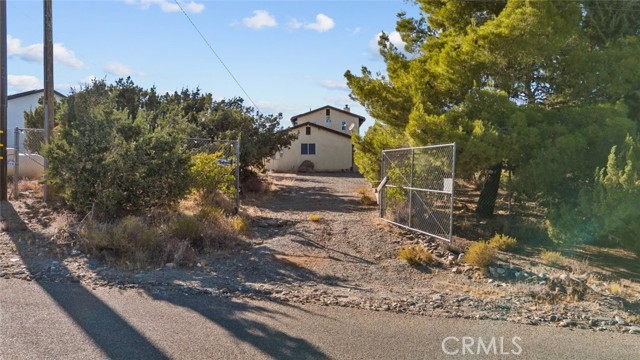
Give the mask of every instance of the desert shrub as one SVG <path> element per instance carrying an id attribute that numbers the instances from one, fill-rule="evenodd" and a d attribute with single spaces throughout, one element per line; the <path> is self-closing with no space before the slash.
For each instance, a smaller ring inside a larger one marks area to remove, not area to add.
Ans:
<path id="1" fill-rule="evenodd" d="M 196 251 L 188 240 L 181 240 L 167 236 L 160 241 L 161 253 L 162 251 L 161 260 L 162 264 L 172 263 L 176 266 L 191 266 L 196 263 L 197 255 Z"/>
<path id="2" fill-rule="evenodd" d="M 194 216 L 183 215 L 179 215 L 169 222 L 167 226 L 169 235 L 177 239 L 190 241 L 193 244 L 198 243 L 202 238 L 204 231 L 204 224 Z"/>
<path id="3" fill-rule="evenodd" d="M 193 180 L 194 189 L 205 194 L 213 194 L 219 191 L 228 196 L 233 197 L 235 193 L 235 176 L 233 172 L 234 167 L 230 167 L 218 165 L 218 160 L 223 158 L 222 152 L 217 152 L 212 154 L 198 154 L 193 156 L 191 160 L 191 176 Z"/>
<path id="4" fill-rule="evenodd" d="M 240 234 L 243 233 L 247 232 L 249 228 L 249 222 L 244 218 L 240 216 L 235 216 L 231 218 L 231 223 L 234 230 Z"/>
<path id="5" fill-rule="evenodd" d="M 480 267 L 484 268 L 490 265 L 495 261 L 496 249 L 487 242 L 480 241 L 472 243 L 465 253 L 464 257 L 464 261 L 471 265 Z"/>
<path id="6" fill-rule="evenodd" d="M 399 250 L 398 255 L 401 259 L 405 260 L 410 266 L 423 265 L 427 265 L 434 260 L 434 255 L 428 251 L 422 246 L 416 246 L 407 246 L 403 247 Z"/>
<path id="7" fill-rule="evenodd" d="M 113 223 L 102 223 L 91 220 L 85 223 L 81 229 L 80 234 L 84 244 L 89 253 L 106 258 L 110 260 L 114 260 L 120 265 L 128 269 L 139 268 L 143 267 L 153 262 L 157 244 L 156 240 L 159 235 L 157 230 L 146 225 L 139 217 L 128 216 Z"/>
<path id="8" fill-rule="evenodd" d="M 313 222 L 319 222 L 321 220 L 321 216 L 316 214 L 313 214 L 309 216 L 309 220 Z"/>
<path id="9" fill-rule="evenodd" d="M 189 166 L 189 156 L 184 150 L 184 141 L 175 130 L 176 125 L 169 122 L 163 126 L 150 126 L 145 117 L 140 115 L 135 119 L 129 118 L 126 111 L 119 110 L 104 81 L 96 81 L 90 86 L 68 97 L 58 113 L 58 126 L 49 145 L 44 148 L 44 155 L 48 160 L 47 182 L 59 190 L 66 201 L 75 211 L 84 212 L 93 209 L 96 216 L 102 219 L 114 219 L 142 212 L 151 208 L 172 206 L 189 192 L 190 185 L 188 180 Z"/>
<path id="10" fill-rule="evenodd" d="M 196 215 L 196 217 L 206 223 L 209 222 L 217 222 L 226 215 L 224 209 L 208 205 L 203 205 L 199 210 Z"/>
<path id="11" fill-rule="evenodd" d="M 517 244 L 517 240 L 515 238 L 502 234 L 496 234 L 489 240 L 488 244 L 497 250 L 502 251 L 510 251 L 516 248 Z"/>
<path id="12" fill-rule="evenodd" d="M 560 266 L 566 264 L 567 260 L 560 252 L 545 250 L 540 255 L 540 259 L 545 263 L 551 266 Z"/>

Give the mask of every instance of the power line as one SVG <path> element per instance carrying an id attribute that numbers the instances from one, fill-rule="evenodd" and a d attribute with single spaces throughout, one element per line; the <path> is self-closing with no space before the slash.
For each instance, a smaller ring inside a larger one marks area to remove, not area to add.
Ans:
<path id="1" fill-rule="evenodd" d="M 174 1 L 203 40 L 225 69 L 247 98 L 258 112 L 261 112 L 257 105 L 250 96 L 231 71 L 220 57 L 206 38 L 189 16 L 180 4 L 178 0 L 174 0 Z"/>

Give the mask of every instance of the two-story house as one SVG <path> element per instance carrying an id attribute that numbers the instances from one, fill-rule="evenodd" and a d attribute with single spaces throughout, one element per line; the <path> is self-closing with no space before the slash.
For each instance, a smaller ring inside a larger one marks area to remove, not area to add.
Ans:
<path id="1" fill-rule="evenodd" d="M 280 172 L 297 172 L 302 164 L 307 160 L 313 163 L 313 170 L 321 172 L 354 171 L 355 167 L 353 160 L 353 148 L 351 140 L 352 133 L 359 133 L 360 126 L 364 123 L 365 117 L 350 112 L 348 105 L 343 109 L 327 105 L 308 112 L 291 117 L 293 126 L 283 131 L 295 131 L 298 135 L 297 140 L 293 141 L 289 148 L 282 149 L 267 162 L 267 169 Z"/>

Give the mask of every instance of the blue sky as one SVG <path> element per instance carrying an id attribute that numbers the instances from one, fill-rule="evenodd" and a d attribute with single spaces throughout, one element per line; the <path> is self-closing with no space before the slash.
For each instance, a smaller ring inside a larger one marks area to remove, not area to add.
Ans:
<path id="1" fill-rule="evenodd" d="M 180 4 L 258 107 L 264 113 L 284 113 L 283 126 L 289 126 L 289 117 L 327 104 L 342 108 L 347 103 L 354 112 L 367 117 L 366 128 L 374 123 L 362 107 L 350 100 L 343 74 L 348 69 L 358 74 L 363 65 L 374 71 L 384 71 L 384 64 L 377 52 L 376 39 L 381 31 L 388 32 L 396 43 L 400 44 L 399 35 L 393 33 L 398 11 L 416 13 L 415 6 L 400 0 L 378 1 L 245 1 L 181 0 Z M 135 83 L 146 88 L 155 85 L 160 92 L 199 88 L 219 98 L 243 97 L 247 106 L 251 103 L 177 6 L 173 0 L 136 0 L 80 1 L 53 0 L 54 78 L 56 89 L 64 94 L 95 77 L 112 82 L 121 77 L 131 76 Z M 43 87 L 42 47 L 43 1 L 8 0 L 7 9 L 9 94 Z"/>

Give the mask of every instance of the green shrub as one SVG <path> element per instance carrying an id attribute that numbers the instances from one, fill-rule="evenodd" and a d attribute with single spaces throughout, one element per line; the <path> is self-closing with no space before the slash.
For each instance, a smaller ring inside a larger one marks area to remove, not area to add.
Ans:
<path id="1" fill-rule="evenodd" d="M 407 262 L 410 266 L 423 265 L 427 265 L 434 261 L 434 255 L 426 250 L 423 246 L 405 246 L 400 249 L 398 253 L 399 257 Z"/>
<path id="2" fill-rule="evenodd" d="M 487 242 L 480 241 L 472 243 L 467 250 L 464 255 L 464 261 L 469 264 L 475 266 L 485 268 L 493 263 L 495 260 L 496 249 Z"/>
<path id="3" fill-rule="evenodd" d="M 66 202 L 79 212 L 85 212 L 93 209 L 95 217 L 103 219 L 115 219 L 158 207 L 170 207 L 187 194 L 190 188 L 189 173 L 189 156 L 184 150 L 184 139 L 180 137 L 176 125 L 170 122 L 162 126 L 151 126 L 143 115 L 139 114 L 137 119 L 130 119 L 126 111 L 119 110 L 104 81 L 95 81 L 93 85 L 69 96 L 58 114 L 58 126 L 49 145 L 44 150 L 44 155 L 48 160 L 47 182 L 60 190 Z"/>
<path id="4" fill-rule="evenodd" d="M 235 184 L 236 180 L 233 171 L 234 168 L 225 166 L 218 165 L 218 160 L 223 158 L 221 151 L 213 154 L 198 154 L 193 156 L 191 160 L 191 175 L 195 189 L 206 194 L 213 194 L 219 191 L 230 197 L 234 196 L 235 192 Z"/>
<path id="5" fill-rule="evenodd" d="M 510 251 L 516 248 L 517 244 L 517 240 L 515 238 L 502 234 L 496 234 L 489 240 L 488 244 L 497 250 L 502 251 Z"/>
<path id="6" fill-rule="evenodd" d="M 608 159 L 606 168 L 596 169 L 594 185 L 583 189 L 576 204 L 565 204 L 550 211 L 550 224 L 549 231 L 550 237 L 556 241 L 567 243 L 599 242 L 604 244 L 624 247 L 640 254 L 640 205 L 640 148 L 640 142 L 628 136 L 620 150 L 615 146 L 611 149 Z"/>

